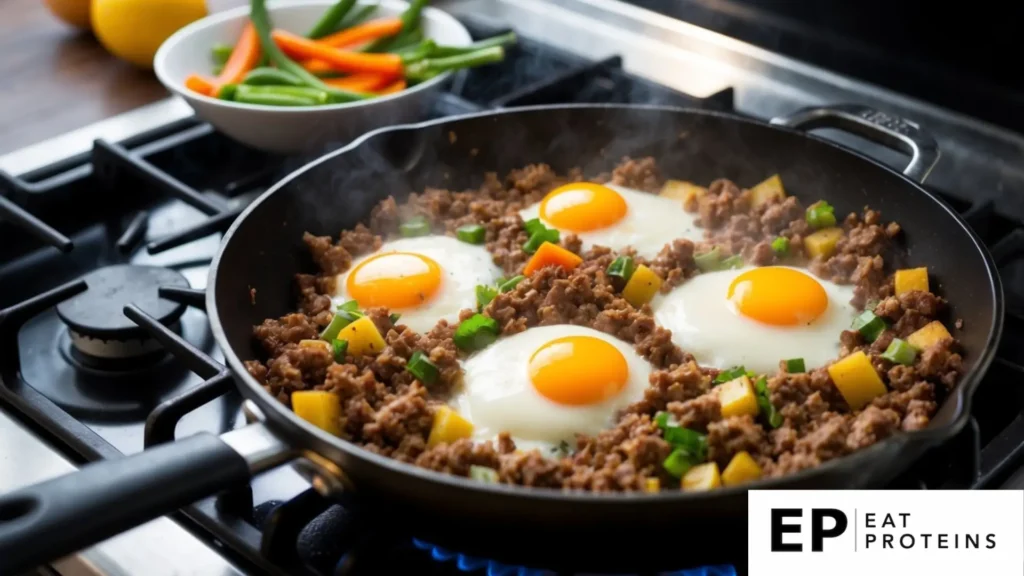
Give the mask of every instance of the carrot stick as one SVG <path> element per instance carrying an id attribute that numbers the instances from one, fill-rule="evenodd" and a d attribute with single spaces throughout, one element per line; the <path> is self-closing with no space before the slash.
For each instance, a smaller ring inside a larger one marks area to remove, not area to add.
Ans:
<path id="1" fill-rule="evenodd" d="M 381 95 L 394 93 L 399 92 L 406 89 L 407 83 L 405 79 L 398 79 L 390 84 L 376 91 Z"/>
<path id="2" fill-rule="evenodd" d="M 216 88 L 212 79 L 196 74 L 192 74 L 187 77 L 184 84 L 186 88 L 202 95 L 207 96 L 213 96 Z"/>
<path id="3" fill-rule="evenodd" d="M 236 84 L 241 82 L 247 73 L 255 67 L 261 56 L 260 43 L 255 28 L 249 21 L 244 28 L 241 36 L 215 82 L 217 88 L 226 84 Z"/>
<path id="4" fill-rule="evenodd" d="M 398 18 L 372 20 L 318 39 L 318 42 L 337 48 L 347 48 L 365 42 L 394 35 L 401 31 L 403 26 L 403 21 Z"/>
<path id="5" fill-rule="evenodd" d="M 313 74 L 324 74 L 336 71 L 330 64 L 322 60 L 312 59 L 307 59 L 298 63 L 309 72 Z"/>
<path id="6" fill-rule="evenodd" d="M 343 51 L 282 30 L 274 30 L 272 34 L 273 40 L 281 50 L 293 57 L 303 59 L 316 59 L 325 61 L 338 71 L 351 73 L 368 72 L 396 76 L 403 75 L 403 63 L 400 56 L 386 53 L 380 54 L 367 54 Z"/>
<path id="7" fill-rule="evenodd" d="M 393 77 L 376 74 L 366 73 L 362 73 L 340 78 L 323 79 L 325 83 L 334 87 L 359 92 L 372 92 L 390 85 L 392 82 Z"/>
<path id="8" fill-rule="evenodd" d="M 581 257 L 572 252 L 555 244 L 545 241 L 537 250 L 524 267 L 523 274 L 527 276 L 531 275 L 536 271 L 547 266 L 556 265 L 570 271 L 577 267 L 582 261 Z"/>

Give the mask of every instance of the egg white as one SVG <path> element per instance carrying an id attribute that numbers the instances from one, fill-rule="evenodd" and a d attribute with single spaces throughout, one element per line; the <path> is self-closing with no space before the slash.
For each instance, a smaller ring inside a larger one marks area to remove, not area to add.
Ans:
<path id="1" fill-rule="evenodd" d="M 569 325 L 557 325 L 531 328 L 523 332 L 501 339 L 463 362 L 463 382 L 455 391 L 449 403 L 463 416 L 474 424 L 473 441 L 493 440 L 500 432 L 508 432 L 521 449 L 539 448 L 546 454 L 552 452 L 564 441 L 575 448 L 575 434 L 580 433 L 593 435 L 611 426 L 617 411 L 642 398 L 651 370 L 649 363 L 635 352 L 630 344 L 591 328 Z M 619 394 L 601 403 L 587 406 L 568 406 L 555 403 L 537 392 L 531 384 L 528 367 L 529 361 L 536 350 L 550 341 L 567 336 L 593 336 L 611 344 L 626 358 L 628 370 L 627 383 Z"/>
<path id="2" fill-rule="evenodd" d="M 428 332 L 443 318 L 451 322 L 457 321 L 460 309 L 476 307 L 475 287 L 480 284 L 493 285 L 502 275 L 502 270 L 494 264 L 490 253 L 482 246 L 469 244 L 448 236 L 425 236 L 412 238 L 406 238 L 384 243 L 379 250 L 355 259 L 348 271 L 337 276 L 336 293 L 333 299 L 336 306 L 352 299 L 347 293 L 346 284 L 349 273 L 365 260 L 382 253 L 403 252 L 419 254 L 434 260 L 443 271 L 440 285 L 432 297 L 417 307 L 391 310 L 401 314 L 401 323 L 419 332 Z"/>
<path id="3" fill-rule="evenodd" d="M 839 333 L 849 328 L 858 311 L 849 303 L 853 296 L 853 286 L 841 286 L 814 276 L 808 271 L 798 268 L 794 269 L 811 276 L 824 288 L 828 298 L 827 309 L 810 324 L 794 326 L 775 326 L 759 322 L 742 315 L 727 297 L 729 287 L 734 278 L 753 267 L 705 273 L 691 278 L 668 294 L 657 296 L 652 303 L 656 322 L 672 332 L 672 340 L 684 350 L 691 353 L 701 365 L 722 369 L 742 365 L 753 372 L 773 374 L 777 371 L 779 360 L 803 357 L 808 370 L 824 365 L 838 356 L 840 348 Z"/>
<path id="4" fill-rule="evenodd" d="M 621 195 L 627 204 L 627 214 L 616 223 L 602 229 L 576 233 L 582 239 L 584 250 L 596 244 L 619 250 L 631 245 L 640 256 L 653 257 L 667 244 L 676 239 L 685 238 L 696 242 L 704 239 L 704 230 L 696 224 L 698 215 L 684 211 L 681 200 L 661 197 L 654 194 L 613 185 L 606 185 Z M 536 203 L 520 211 L 520 215 L 524 221 L 539 217 L 540 203 Z M 551 223 L 541 219 L 546 227 L 555 228 Z M 560 228 L 562 235 L 573 233 Z"/>

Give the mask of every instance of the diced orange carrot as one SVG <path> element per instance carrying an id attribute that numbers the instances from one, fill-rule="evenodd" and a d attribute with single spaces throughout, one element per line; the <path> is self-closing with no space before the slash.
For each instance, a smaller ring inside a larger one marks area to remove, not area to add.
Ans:
<path id="1" fill-rule="evenodd" d="M 323 80 L 325 84 L 337 88 L 358 92 L 372 92 L 388 86 L 391 82 L 392 77 L 377 74 L 364 73 L 347 76 L 342 78 L 329 78 Z"/>
<path id="2" fill-rule="evenodd" d="M 407 83 L 405 79 L 398 79 L 390 84 L 376 91 L 381 95 L 394 93 L 399 92 L 407 88 Z"/>
<path id="3" fill-rule="evenodd" d="M 184 84 L 187 89 L 205 96 L 215 96 L 215 89 L 214 80 L 197 74 L 192 74 L 187 77 Z"/>
<path id="4" fill-rule="evenodd" d="M 216 79 L 214 93 L 219 92 L 219 87 L 228 84 L 240 83 L 248 72 L 255 67 L 261 56 L 261 50 L 259 40 L 255 29 L 250 21 L 245 26 L 241 35 L 223 69 Z"/>
<path id="5" fill-rule="evenodd" d="M 338 71 L 351 73 L 368 72 L 388 75 L 396 77 L 402 75 L 404 71 L 403 63 L 401 57 L 395 54 L 383 53 L 361 53 L 345 51 L 279 29 L 272 32 L 273 41 L 287 54 L 293 58 L 306 59 L 316 59 L 325 61 Z"/>
<path id="6" fill-rule="evenodd" d="M 534 272 L 547 266 L 556 265 L 571 271 L 575 268 L 582 262 L 582 258 L 574 253 L 550 242 L 544 242 L 537 250 L 525 266 L 523 274 L 529 277 Z"/>
<path id="7" fill-rule="evenodd" d="M 390 18 L 371 21 L 348 28 L 317 40 L 317 42 L 337 48 L 349 48 L 368 41 L 397 34 L 403 27 L 403 21 L 398 18 Z"/>
<path id="8" fill-rule="evenodd" d="M 309 72 L 316 75 L 319 74 L 323 74 L 335 72 L 335 69 L 328 63 L 321 60 L 313 59 L 308 59 L 300 62 L 301 65 Z"/>

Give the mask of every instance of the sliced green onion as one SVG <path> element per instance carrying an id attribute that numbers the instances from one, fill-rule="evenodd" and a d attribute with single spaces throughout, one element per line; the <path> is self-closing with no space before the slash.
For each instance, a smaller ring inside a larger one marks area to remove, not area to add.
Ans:
<path id="1" fill-rule="evenodd" d="M 676 426 L 673 416 L 669 412 L 661 411 L 655 414 L 654 420 L 655 424 L 661 429 L 663 430 L 670 426 Z"/>
<path id="2" fill-rule="evenodd" d="M 880 301 L 877 299 L 871 299 L 871 300 L 866 301 L 864 309 L 872 311 L 879 305 Z"/>
<path id="3" fill-rule="evenodd" d="M 872 311 L 869 310 L 862 313 L 854 319 L 851 328 L 859 332 L 867 342 L 874 342 L 878 337 L 887 327 L 885 321 L 881 318 L 875 315 Z"/>
<path id="4" fill-rule="evenodd" d="M 489 467 L 474 465 L 470 465 L 469 476 L 471 479 L 486 483 L 499 483 L 499 476 L 497 471 Z"/>
<path id="5" fill-rule="evenodd" d="M 704 272 L 716 271 L 720 269 L 721 259 L 720 248 L 716 246 L 709 251 L 701 254 L 694 255 L 694 262 L 699 269 Z"/>
<path id="6" fill-rule="evenodd" d="M 478 306 L 478 309 L 482 310 L 485 307 L 497 296 L 498 292 L 494 287 L 483 285 L 477 285 L 475 289 L 476 298 Z"/>
<path id="7" fill-rule="evenodd" d="M 628 282 L 635 270 L 635 262 L 630 256 L 619 256 L 607 268 L 606 273 L 610 276 L 621 278 L 623 282 Z"/>
<path id="8" fill-rule="evenodd" d="M 389 315 L 389 319 L 390 321 L 393 325 L 397 323 L 401 317 L 401 314 L 397 313 L 393 313 Z"/>
<path id="9" fill-rule="evenodd" d="M 790 247 L 790 242 L 788 238 L 780 236 L 774 239 L 771 244 L 771 248 L 778 256 L 783 257 L 787 255 Z"/>
<path id="10" fill-rule="evenodd" d="M 458 325 L 453 339 L 457 347 L 464 351 L 476 351 L 487 347 L 497 339 L 500 332 L 497 320 L 481 314 L 476 314 Z"/>
<path id="11" fill-rule="evenodd" d="M 399 230 L 403 237 L 416 237 L 428 235 L 431 231 L 430 225 L 426 218 L 422 216 L 418 216 L 400 225 Z"/>
<path id="12" fill-rule="evenodd" d="M 727 370 L 720 372 L 712 382 L 716 384 L 719 384 L 727 382 L 748 374 L 746 370 L 743 366 L 738 366 Z"/>
<path id="13" fill-rule="evenodd" d="M 817 229 L 830 227 L 836 225 L 836 218 L 834 214 L 834 208 L 825 201 L 819 201 L 808 207 L 805 214 L 805 219 L 813 228 Z"/>
<path id="14" fill-rule="evenodd" d="M 408 371 L 419 380 L 428 386 L 436 382 L 439 372 L 437 366 L 421 351 L 415 350 L 406 365 L 406 370 Z"/>
<path id="15" fill-rule="evenodd" d="M 358 313 L 358 302 L 355 300 L 350 300 L 336 307 L 338 311 L 354 312 Z"/>
<path id="16" fill-rule="evenodd" d="M 537 218 L 529 220 L 524 223 L 524 228 L 528 234 L 532 235 L 539 231 L 543 231 L 547 229 L 545 225 Z"/>
<path id="17" fill-rule="evenodd" d="M 895 337 L 885 351 L 881 355 L 881 357 L 895 363 L 905 365 L 913 365 L 918 353 L 917 349 L 905 341 Z"/>
<path id="18" fill-rule="evenodd" d="M 784 419 L 771 402 L 770 397 L 770 393 L 767 388 L 767 381 L 766 377 L 761 377 L 755 382 L 756 400 L 761 411 L 772 428 L 777 428 L 783 424 Z"/>
<path id="19" fill-rule="evenodd" d="M 785 360 L 786 372 L 793 374 L 798 373 L 802 373 L 806 371 L 804 359 L 802 358 L 797 358 L 793 359 L 789 359 Z"/>
<path id="20" fill-rule="evenodd" d="M 690 429 L 679 426 L 669 426 L 664 431 L 664 436 L 665 440 L 675 447 L 682 448 L 699 461 L 703 461 L 706 457 L 707 449 L 707 445 L 706 436 Z"/>
<path id="21" fill-rule="evenodd" d="M 671 475 L 677 478 L 681 478 L 688 470 L 698 463 L 694 457 L 683 448 L 676 448 L 663 462 L 663 468 Z"/>
<path id="22" fill-rule="evenodd" d="M 555 229 L 545 229 L 545 230 L 534 232 L 529 239 L 523 246 L 523 250 L 528 253 L 532 254 L 545 242 L 550 242 L 557 245 L 560 241 L 560 232 Z"/>
<path id="23" fill-rule="evenodd" d="M 720 263 L 720 269 L 734 269 L 741 268 L 744 264 L 742 257 L 738 255 L 734 255 L 724 259 Z"/>
<path id="24" fill-rule="evenodd" d="M 334 360 L 339 363 L 344 362 L 346 355 L 348 344 L 347 340 L 334 339 L 332 343 L 332 349 Z"/>
<path id="25" fill-rule="evenodd" d="M 503 280 L 498 283 L 498 291 L 501 293 L 505 293 L 510 291 L 514 289 L 521 281 L 525 279 L 525 275 L 518 275 L 507 280 Z"/>
<path id="26" fill-rule="evenodd" d="M 457 229 L 457 238 L 461 241 L 471 244 L 484 244 L 486 233 L 485 227 L 475 224 L 463 226 Z"/>
<path id="27" fill-rule="evenodd" d="M 328 342 L 333 342 L 343 328 L 354 320 L 347 313 L 340 311 L 334 315 L 334 316 L 329 324 L 320 335 L 320 338 Z"/>

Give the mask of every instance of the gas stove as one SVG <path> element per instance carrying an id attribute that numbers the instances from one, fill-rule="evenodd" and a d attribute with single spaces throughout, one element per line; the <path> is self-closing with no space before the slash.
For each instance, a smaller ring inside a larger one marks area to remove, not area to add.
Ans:
<path id="1" fill-rule="evenodd" d="M 271 184 L 313 157 L 275 157 L 241 147 L 194 118 L 182 101 L 167 100 L 0 158 L 0 338 L 0 437 L 11 440 L 0 452 L 0 493 L 68 471 L 83 462 L 120 456 L 201 431 L 222 433 L 243 425 L 251 414 L 235 390 L 203 311 L 207 267 L 219 244 L 219 237 L 243 208 Z M 1004 383 L 1024 381 L 1024 257 L 1024 175 L 1018 162 L 1024 139 L 1014 133 L 749 46 L 706 30 L 613 0 L 527 0 L 519 2 L 475 0 L 442 4 L 480 38 L 512 27 L 523 39 L 502 65 L 461 73 L 433 105 L 432 117 L 523 105 L 568 102 L 650 103 L 729 111 L 765 119 L 809 104 L 858 102 L 913 119 L 936 135 L 944 154 L 928 184 L 976 228 L 1001 266 L 1009 310 L 1001 353 L 978 393 L 971 423 L 953 442 L 927 455 L 892 486 L 914 488 L 1024 487 L 1024 391 Z M 53 564 L 52 570 L 64 574 L 391 574 L 554 575 L 552 571 L 468 556 L 408 537 L 393 526 L 383 529 L 324 499 L 296 472 L 287 466 L 258 476 L 251 484 L 202 501 Z M 742 553 L 733 566 L 680 565 L 676 575 L 733 575 L 744 570 Z M 841 135 L 827 134 L 896 167 L 905 162 L 898 155 Z"/>

